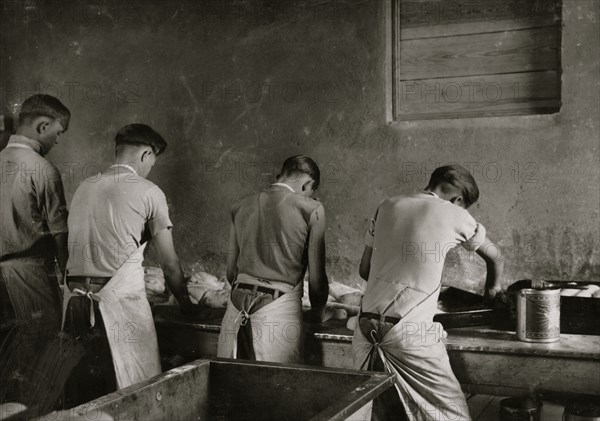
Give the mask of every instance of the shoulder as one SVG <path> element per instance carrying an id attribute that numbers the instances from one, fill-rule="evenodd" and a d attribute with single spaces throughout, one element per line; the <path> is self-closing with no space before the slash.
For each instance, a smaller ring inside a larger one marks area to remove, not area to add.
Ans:
<path id="1" fill-rule="evenodd" d="M 44 157 L 32 151 L 23 151 L 28 154 L 27 161 L 31 164 L 35 164 L 36 168 L 36 173 L 38 170 L 41 177 L 34 177 L 40 180 L 49 185 L 53 185 L 59 183 L 62 185 L 62 178 L 61 173 L 58 167 L 53 163 L 49 161 Z"/>
<path id="2" fill-rule="evenodd" d="M 292 194 L 287 197 L 300 209 L 305 213 L 309 215 L 313 213 L 316 209 L 324 210 L 322 203 L 316 199 L 307 197 L 303 195 L 299 194 Z"/>
<path id="3" fill-rule="evenodd" d="M 131 189 L 133 194 L 139 195 L 143 197 L 149 197 L 164 198 L 165 195 L 160 187 L 151 181 L 147 179 L 136 174 L 126 173 L 119 175 L 119 182 L 122 186 L 126 186 Z"/>
<path id="4" fill-rule="evenodd" d="M 156 184 L 149 180 L 136 174 L 129 174 L 128 176 L 131 181 L 134 182 L 139 185 L 139 187 L 143 189 L 144 190 L 149 190 L 154 189 L 162 192 L 162 191 Z"/>
<path id="5" fill-rule="evenodd" d="M 148 197 L 152 200 L 163 202 L 166 202 L 166 195 L 159 186 L 149 181 L 145 180 L 145 183 L 142 184 L 142 188 L 144 189 L 144 195 Z"/>
<path id="6" fill-rule="evenodd" d="M 240 209 L 240 208 L 248 203 L 254 202 L 259 194 L 261 194 L 259 192 L 255 192 L 246 195 L 236 200 L 233 204 L 231 208 L 232 212 L 234 212 Z"/>
<path id="7" fill-rule="evenodd" d="M 322 220 L 325 216 L 325 211 L 322 203 L 315 199 L 304 196 L 300 194 L 293 194 L 288 196 L 294 204 L 294 206 L 299 212 L 307 224 L 311 224 L 311 220 Z"/>
<path id="8" fill-rule="evenodd" d="M 39 162 L 42 166 L 43 174 L 52 181 L 54 178 L 61 179 L 61 173 L 58 167 L 53 163 L 47 160 L 46 158 L 34 153 L 33 155 L 36 155 Z"/>
<path id="9" fill-rule="evenodd" d="M 380 209 L 393 208 L 400 204 L 411 201 L 413 198 L 412 196 L 404 195 L 397 195 L 395 196 L 387 197 L 380 202 L 377 207 L 378 211 Z"/>
<path id="10" fill-rule="evenodd" d="M 0 158 L 4 161 L 16 164 L 21 164 L 26 166 L 28 170 L 33 169 L 31 166 L 35 166 L 35 170 L 45 171 L 49 173 L 60 173 L 56 165 L 47 160 L 45 157 L 30 149 L 22 148 L 7 148 L 0 150 Z"/>
<path id="11" fill-rule="evenodd" d="M 249 210 L 254 208 L 257 204 L 259 200 L 260 192 L 254 192 L 241 197 L 234 202 L 230 209 L 230 213 L 232 221 L 240 211 L 244 212 L 244 209 Z"/>

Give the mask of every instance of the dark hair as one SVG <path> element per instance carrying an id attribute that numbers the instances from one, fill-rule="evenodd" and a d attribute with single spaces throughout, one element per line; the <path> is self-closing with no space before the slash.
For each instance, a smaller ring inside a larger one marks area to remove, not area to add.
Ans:
<path id="1" fill-rule="evenodd" d="M 123 126 L 116 135 L 115 140 L 116 146 L 125 145 L 150 146 L 155 154 L 158 156 L 166 149 L 167 144 L 164 138 L 149 126 L 145 124 L 136 123 Z"/>
<path id="2" fill-rule="evenodd" d="M 431 189 L 444 184 L 450 185 L 460 190 L 466 207 L 467 209 L 479 199 L 479 190 L 476 182 L 468 170 L 461 166 L 456 164 L 446 165 L 434 170 L 432 174 L 427 188 Z"/>
<path id="3" fill-rule="evenodd" d="M 297 155 L 288 158 L 284 161 L 280 176 L 291 176 L 299 174 L 308 174 L 314 181 L 313 190 L 315 190 L 319 187 L 320 181 L 320 171 L 318 166 L 311 158 L 304 155 Z"/>
<path id="4" fill-rule="evenodd" d="M 21 125 L 30 120 L 42 116 L 48 117 L 54 119 L 58 119 L 65 132 L 68 128 L 70 117 L 70 112 L 66 106 L 58 99 L 50 95 L 38 94 L 30 97 L 23 102 L 19 115 L 19 124 Z"/>

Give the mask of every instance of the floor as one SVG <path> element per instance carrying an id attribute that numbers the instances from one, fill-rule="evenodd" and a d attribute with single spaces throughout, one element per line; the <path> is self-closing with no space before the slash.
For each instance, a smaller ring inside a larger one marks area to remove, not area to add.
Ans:
<path id="1" fill-rule="evenodd" d="M 499 402 L 506 397 L 504 397 L 485 395 L 472 395 L 467 401 L 470 409 L 470 413 L 473 421 L 499 421 Z M 544 421 L 562 421 L 562 418 L 564 407 L 559 404 L 547 401 L 543 401 L 542 417 Z"/>

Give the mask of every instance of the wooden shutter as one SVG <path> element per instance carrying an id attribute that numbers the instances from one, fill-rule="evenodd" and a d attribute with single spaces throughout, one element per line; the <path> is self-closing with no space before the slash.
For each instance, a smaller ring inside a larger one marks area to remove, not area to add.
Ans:
<path id="1" fill-rule="evenodd" d="M 561 13 L 560 0 L 447 0 L 433 1 L 411 0 L 392 0 L 391 17 L 393 116 L 396 120 L 552 113 L 560 110 L 560 77 Z"/>

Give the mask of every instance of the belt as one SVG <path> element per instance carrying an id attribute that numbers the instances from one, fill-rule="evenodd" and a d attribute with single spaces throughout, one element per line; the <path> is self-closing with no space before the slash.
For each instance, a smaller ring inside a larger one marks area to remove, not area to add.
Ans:
<path id="1" fill-rule="evenodd" d="M 259 292 L 267 294 L 272 295 L 274 299 L 277 299 L 279 296 L 285 294 L 278 290 L 271 288 L 260 286 L 242 283 L 237 283 L 234 287 L 234 289 L 239 289 L 250 290 L 254 293 Z"/>
<path id="2" fill-rule="evenodd" d="M 387 316 L 375 313 L 364 312 L 360 314 L 360 318 L 365 318 L 379 321 L 383 323 L 390 323 L 395 325 L 401 321 L 401 318 L 394 317 L 390 316 Z"/>
<path id="3" fill-rule="evenodd" d="M 66 280 L 68 285 L 73 284 L 78 284 L 73 287 L 78 288 L 81 286 L 85 286 L 87 290 L 91 284 L 97 287 L 92 289 L 99 290 L 98 286 L 102 287 L 108 283 L 111 278 L 109 277 L 96 277 L 74 276 L 67 276 Z"/>

